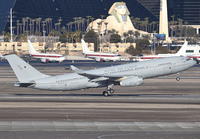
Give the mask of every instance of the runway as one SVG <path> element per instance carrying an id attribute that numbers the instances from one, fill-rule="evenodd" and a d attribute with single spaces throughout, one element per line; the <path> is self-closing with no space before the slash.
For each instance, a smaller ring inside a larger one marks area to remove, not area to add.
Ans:
<path id="1" fill-rule="evenodd" d="M 115 93 L 111 96 L 107 97 L 101 96 L 105 88 L 96 88 L 87 90 L 69 91 L 56 91 L 36 90 L 28 88 L 24 88 L 14 87 L 13 82 L 18 81 L 7 62 L 0 63 L 0 64 L 0 130 L 1 138 L 68 138 L 80 139 L 85 138 L 113 139 L 128 138 L 170 138 L 200 138 L 200 79 L 200 67 L 196 66 L 180 74 L 181 81 L 175 81 L 177 75 L 173 75 L 144 80 L 143 85 L 135 87 L 124 87 L 114 86 Z M 55 75 L 73 72 L 65 69 L 66 65 L 74 64 L 64 62 L 63 64 L 53 63 L 47 64 L 43 64 L 36 62 L 31 62 L 35 67 L 43 73 L 51 75 Z M 89 62 L 90 66 L 85 66 L 89 63 L 81 61 L 75 61 L 76 66 L 85 69 L 97 68 L 105 66 L 105 64 Z M 110 61 L 106 66 L 113 64 Z"/>

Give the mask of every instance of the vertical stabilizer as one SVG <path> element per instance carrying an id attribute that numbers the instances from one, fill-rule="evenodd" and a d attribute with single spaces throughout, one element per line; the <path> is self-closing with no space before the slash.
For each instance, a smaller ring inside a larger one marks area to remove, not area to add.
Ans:
<path id="1" fill-rule="evenodd" d="M 35 79 L 44 78 L 42 77 L 46 77 L 49 75 L 46 75 L 40 72 L 36 69 L 17 56 L 18 55 L 13 54 L 11 55 L 9 55 L 5 56 L 14 72 L 18 79 L 21 83 L 26 83 L 31 81 Z"/>
<path id="2" fill-rule="evenodd" d="M 37 54 L 38 52 L 34 49 L 33 45 L 32 45 L 30 40 L 28 40 L 29 53 L 32 54 Z"/>
<path id="3" fill-rule="evenodd" d="M 186 40 L 185 42 L 180 49 L 176 54 L 176 55 L 181 56 L 185 56 L 186 52 L 186 50 L 188 43 Z"/>
<path id="4" fill-rule="evenodd" d="M 93 52 L 91 51 L 90 51 L 85 42 L 83 39 L 81 39 L 83 52 L 84 54 L 86 53 Z"/>

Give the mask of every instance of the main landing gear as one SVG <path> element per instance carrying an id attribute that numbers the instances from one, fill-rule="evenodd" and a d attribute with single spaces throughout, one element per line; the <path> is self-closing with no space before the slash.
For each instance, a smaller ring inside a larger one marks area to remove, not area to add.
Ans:
<path id="1" fill-rule="evenodd" d="M 106 98 L 109 94 L 113 94 L 114 92 L 114 90 L 112 89 L 108 90 L 107 92 L 107 90 L 103 92 L 103 94 Z"/>
<path id="2" fill-rule="evenodd" d="M 115 84 L 112 83 L 108 85 L 106 89 L 103 93 L 103 94 L 106 98 L 109 94 L 114 94 L 114 89 L 113 91 L 112 86 Z"/>
<path id="3" fill-rule="evenodd" d="M 177 75 L 176 80 L 179 81 L 180 81 L 179 73 L 177 73 Z"/>

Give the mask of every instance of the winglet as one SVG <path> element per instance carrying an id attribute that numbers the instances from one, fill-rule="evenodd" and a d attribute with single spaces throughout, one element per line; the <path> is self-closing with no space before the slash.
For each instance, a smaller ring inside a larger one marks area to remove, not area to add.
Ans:
<path id="1" fill-rule="evenodd" d="M 84 70 L 79 69 L 76 67 L 72 65 L 70 66 L 72 70 L 79 74 L 83 74 L 84 72 Z"/>

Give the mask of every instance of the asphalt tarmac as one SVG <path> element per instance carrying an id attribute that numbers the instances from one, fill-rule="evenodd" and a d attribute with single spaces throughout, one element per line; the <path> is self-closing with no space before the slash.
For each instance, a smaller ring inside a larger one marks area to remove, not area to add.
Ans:
<path id="1" fill-rule="evenodd" d="M 150 139 L 161 138 L 165 139 L 169 138 L 173 139 L 178 138 L 184 139 L 193 138 L 200 138 L 200 66 L 198 65 L 180 74 L 181 81 L 175 81 L 177 75 L 173 75 L 144 80 L 143 85 L 134 87 L 126 87 L 114 86 L 115 93 L 109 97 L 105 97 L 101 94 L 106 88 L 95 88 L 86 90 L 70 91 L 56 91 L 38 90 L 27 88 L 14 87 L 13 82 L 18 81 L 9 65 L 5 60 L 0 63 L 0 138 L 27 138 L 31 139 L 36 138 L 45 138 L 52 139 L 59 138 L 87 139 L 85 138 L 96 139 L 116 139 L 145 138 Z M 96 63 L 92 61 L 68 61 L 60 64 L 56 63 L 42 64 L 37 61 L 30 61 L 30 64 L 42 72 L 49 75 L 57 75 L 72 72 L 68 67 L 74 65 L 80 68 L 85 69 L 98 68 L 112 65 L 123 64 L 127 62 L 120 62 Z"/>

